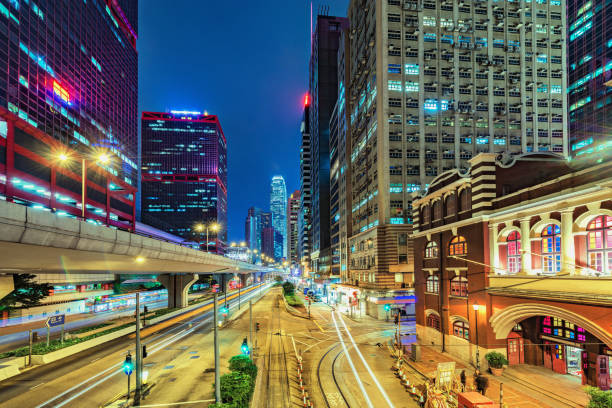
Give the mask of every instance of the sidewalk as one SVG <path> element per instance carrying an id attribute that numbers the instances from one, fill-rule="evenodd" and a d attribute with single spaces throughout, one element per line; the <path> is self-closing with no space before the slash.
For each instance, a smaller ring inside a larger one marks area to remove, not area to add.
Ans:
<path id="1" fill-rule="evenodd" d="M 485 366 L 482 370 L 489 379 L 489 387 L 485 395 L 494 401 L 499 402 L 500 383 L 503 383 L 503 403 L 510 408 L 544 408 L 585 407 L 588 403 L 588 397 L 582 389 L 579 381 L 567 375 L 560 375 L 542 367 L 523 365 L 506 369 L 501 377 L 496 377 L 485 372 Z M 428 347 L 421 347 L 421 362 L 411 361 L 408 356 L 403 357 L 410 366 L 429 378 L 434 378 L 438 362 L 456 362 L 457 375 L 465 368 L 467 380 L 467 388 L 471 387 L 474 372 L 473 368 L 445 353 L 440 352 Z M 415 376 L 411 381 L 424 382 L 421 376 Z"/>

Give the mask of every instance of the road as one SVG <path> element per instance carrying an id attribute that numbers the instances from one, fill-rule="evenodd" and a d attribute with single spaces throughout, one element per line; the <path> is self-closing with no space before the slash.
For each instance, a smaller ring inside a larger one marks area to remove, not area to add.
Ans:
<path id="1" fill-rule="evenodd" d="M 258 408 L 303 406 L 297 371 L 295 351 L 303 357 L 305 388 L 316 407 L 381 407 L 414 408 L 419 406 L 409 396 L 391 370 L 393 363 L 387 343 L 395 334 L 394 324 L 367 318 L 353 320 L 322 303 L 314 303 L 311 308 L 312 320 L 295 317 L 286 312 L 283 307 L 277 308 L 274 299 L 275 295 L 273 291 L 260 303 L 265 313 L 256 312 L 254 319 L 261 322 L 266 340 L 256 360 L 260 370 L 252 406 Z"/>
<path id="2" fill-rule="evenodd" d="M 39 340 L 46 337 L 45 319 L 36 321 L 6 326 L 1 328 L 2 336 L 0 336 L 0 352 L 12 350 L 19 347 L 28 345 L 29 335 L 30 328 L 37 333 Z M 95 325 L 123 317 L 132 316 L 134 312 L 133 308 L 128 309 L 123 308 L 114 310 L 87 314 L 83 313 L 70 315 L 66 315 L 65 331 L 67 332 L 81 328 Z M 143 304 L 141 307 L 147 306 L 148 310 L 152 311 L 167 307 L 167 297 L 151 302 Z M 51 338 L 60 338 L 61 326 L 51 327 Z M 198 292 L 198 294 L 189 294 L 189 299 L 198 298 L 204 296 L 211 297 Z M 231 290 L 230 294 L 236 292 Z"/>
<path id="3" fill-rule="evenodd" d="M 38 408 L 49 407 L 97 407 L 125 393 L 127 388 L 127 378 L 120 369 L 128 349 L 134 354 L 134 337 L 130 335 L 45 366 L 36 367 L 8 380 L 0 382 L 0 407 Z M 144 371 L 148 371 L 148 382 L 154 384 L 150 396 L 145 400 L 157 403 L 206 400 L 212 398 L 211 381 L 203 378 L 213 374 L 203 372 L 212 367 L 212 305 L 204 303 L 200 310 L 184 314 L 189 317 L 179 323 L 177 318 L 142 330 L 143 342 L 147 347 L 148 356 L 144 362 Z M 222 360 L 239 352 L 242 333 L 237 333 L 232 324 L 221 332 Z M 251 297 L 257 297 L 266 291 L 255 290 L 241 296 L 241 310 Z M 231 314 L 236 314 L 238 307 L 238 297 L 227 296 Z"/>

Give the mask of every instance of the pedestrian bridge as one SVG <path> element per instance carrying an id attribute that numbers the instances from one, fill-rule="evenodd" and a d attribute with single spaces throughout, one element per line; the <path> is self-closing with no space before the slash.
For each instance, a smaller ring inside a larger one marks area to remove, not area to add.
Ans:
<path id="1" fill-rule="evenodd" d="M 0 299 L 12 290 L 12 278 L 10 274 L 29 273 L 38 275 L 48 273 L 88 273 L 149 274 L 158 275 L 158 279 L 169 290 L 169 304 L 174 304 L 175 300 L 170 300 L 170 293 L 184 293 L 196 279 L 198 274 L 220 274 L 224 273 L 245 274 L 271 272 L 270 268 L 239 261 L 152 238 L 75 219 L 58 216 L 54 213 L 0 200 Z M 186 296 L 176 299 L 178 307 L 186 300 Z"/>

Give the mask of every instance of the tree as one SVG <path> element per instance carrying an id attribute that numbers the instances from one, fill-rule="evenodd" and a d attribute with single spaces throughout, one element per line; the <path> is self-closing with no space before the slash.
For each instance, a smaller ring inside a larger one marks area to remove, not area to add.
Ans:
<path id="1" fill-rule="evenodd" d="M 16 308 L 16 306 L 28 308 L 40 305 L 41 300 L 48 296 L 53 287 L 47 283 L 37 283 L 33 281 L 36 275 L 30 274 L 13 274 L 14 284 L 14 289 L 11 293 L 0 300 L 0 311 L 7 310 L 11 310 Z"/>
<path id="2" fill-rule="evenodd" d="M 282 277 L 280 276 L 275 276 L 275 280 L 277 283 L 281 283 L 282 281 Z"/>
<path id="3" fill-rule="evenodd" d="M 288 282 L 284 282 L 282 286 L 283 287 L 283 291 L 285 296 L 289 296 L 293 295 L 295 291 L 295 287 L 292 283 L 287 281 Z"/>
<path id="4" fill-rule="evenodd" d="M 250 376 L 252 382 L 252 386 L 254 386 L 258 370 L 256 366 L 249 356 L 243 355 L 237 355 L 230 358 L 229 363 L 229 369 L 233 372 L 238 372 L 246 374 Z"/>

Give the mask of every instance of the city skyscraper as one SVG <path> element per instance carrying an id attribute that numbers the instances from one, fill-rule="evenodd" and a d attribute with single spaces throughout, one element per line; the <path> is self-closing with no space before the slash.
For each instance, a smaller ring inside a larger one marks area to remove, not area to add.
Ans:
<path id="1" fill-rule="evenodd" d="M 592 163 L 597 160 L 610 160 L 612 153 L 612 140 L 610 136 L 610 127 L 612 123 L 612 112 L 609 87 L 612 79 L 612 36 L 611 32 L 612 4 L 605 0 L 568 0 L 567 31 L 568 65 L 568 96 L 570 131 L 570 153 L 574 159 L 585 164 Z"/>
<path id="2" fill-rule="evenodd" d="M 286 234 L 287 202 L 287 192 L 284 177 L 277 175 L 272 178 L 270 190 L 270 211 L 272 214 L 272 225 L 275 231 L 279 233 L 281 237 L 280 243 L 277 243 L 275 238 L 274 256 L 275 260 L 280 260 L 287 257 L 287 238 Z"/>
<path id="3" fill-rule="evenodd" d="M 350 113 L 347 108 L 346 97 L 346 85 L 345 81 L 350 75 L 350 45 L 348 29 L 341 32 L 338 54 L 338 98 L 330 122 L 330 209 L 331 277 L 340 275 L 341 281 L 348 282 L 348 264 L 349 254 L 348 239 L 351 235 L 352 206 L 350 152 L 351 154 L 350 121 Z"/>
<path id="4" fill-rule="evenodd" d="M 159 112 L 142 112 L 142 221 L 147 224 L 189 240 L 194 238 L 193 228 L 195 224 L 211 225 L 215 223 L 219 225 L 218 233 L 210 229 L 208 246 L 210 251 L 222 253 L 227 240 L 227 146 L 225 137 L 217 116 L 190 111 L 172 111 L 167 113 Z"/>
<path id="5" fill-rule="evenodd" d="M 110 2 L 102 9 L 97 2 L 74 2 L 67 13 L 65 2 L 26 2 L 10 1 L 0 3 L 0 40 L 4 45 L 0 54 L 0 168 L 0 198 L 28 205 L 54 209 L 63 216 L 78 217 L 124 229 L 133 229 L 135 220 L 135 196 L 137 185 L 138 118 L 137 114 L 138 60 L 135 29 L 117 2 Z M 129 4 L 137 16 L 137 1 Z M 84 194 L 81 189 L 84 177 L 86 186 Z M 87 164 L 83 171 L 82 160 Z M 86 204 L 81 204 L 84 195 Z"/>
<path id="6" fill-rule="evenodd" d="M 309 120 L 310 102 L 310 95 L 306 94 L 303 101 L 304 109 L 302 119 L 300 126 L 301 144 L 300 149 L 300 206 L 298 220 L 298 244 L 297 248 L 299 261 L 303 268 L 310 264 L 311 220 L 312 207 L 311 196 L 311 168 L 312 164 L 310 138 L 310 124 Z"/>
<path id="7" fill-rule="evenodd" d="M 410 233 L 412 220 L 411 204 L 414 192 L 423 191 L 437 177 L 448 171 L 466 171 L 469 167 L 468 159 L 481 152 L 499 153 L 506 162 L 514 155 L 547 151 L 567 156 L 566 50 L 562 43 L 565 38 L 565 1 L 549 2 L 532 2 L 521 7 L 518 3 L 487 1 L 469 3 L 432 1 L 384 2 L 369 0 L 364 3 L 351 0 L 348 13 L 350 23 L 350 76 L 344 80 L 347 85 L 346 105 L 350 112 L 350 161 L 352 197 L 351 219 L 352 235 L 350 240 L 350 282 L 371 290 L 399 288 L 409 283 L 412 270 Z"/>
<path id="8" fill-rule="evenodd" d="M 337 56 L 340 32 L 349 25 L 347 18 L 322 15 L 318 15 L 316 19 L 316 25 L 312 40 L 312 45 L 309 72 L 309 94 L 312 99 L 311 106 L 309 110 L 311 155 L 312 211 L 311 249 L 310 254 L 312 268 L 315 274 L 324 275 L 329 272 L 330 262 L 330 154 L 329 147 L 330 133 L 329 124 L 333 109 L 337 99 Z"/>
<path id="9" fill-rule="evenodd" d="M 262 211 L 256 207 L 252 207 L 248 209 L 247 216 L 245 222 L 245 241 L 247 245 L 251 250 L 256 249 L 259 251 L 262 249 L 261 237 L 262 235 L 262 221 L 261 217 Z"/>
<path id="10" fill-rule="evenodd" d="M 298 217 L 300 209 L 300 191 L 296 189 L 290 196 L 288 200 L 287 211 L 287 221 L 286 234 L 288 247 L 287 250 L 287 261 L 292 265 L 299 264 L 298 253 Z"/>

